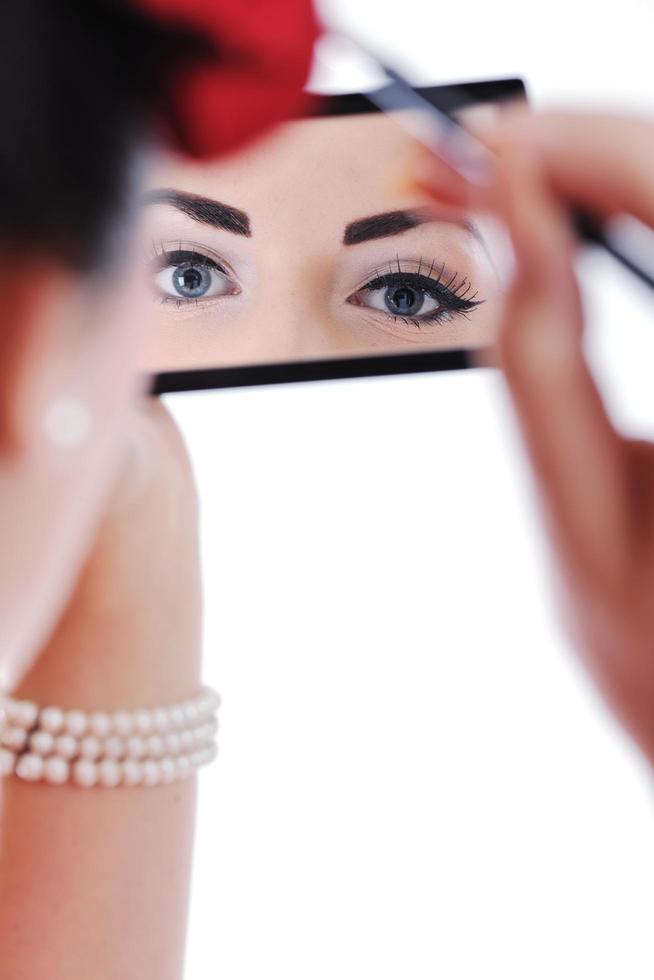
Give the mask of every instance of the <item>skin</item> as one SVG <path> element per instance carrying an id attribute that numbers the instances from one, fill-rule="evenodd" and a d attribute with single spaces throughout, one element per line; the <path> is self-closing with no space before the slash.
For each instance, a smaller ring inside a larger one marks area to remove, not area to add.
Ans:
<path id="1" fill-rule="evenodd" d="M 628 212 L 654 227 L 654 124 L 646 118 L 567 114 L 534 115 L 516 112 L 499 124 L 478 131 L 499 159 L 496 174 L 486 187 L 466 185 L 438 166 L 420 176 L 438 198 L 453 203 L 466 200 L 499 213 L 507 223 L 514 245 L 517 268 L 501 327 L 500 358 L 533 468 L 559 574 L 560 603 L 576 648 L 599 689 L 651 765 L 654 758 L 654 443 L 622 437 L 613 425 L 585 359 L 582 346 L 584 324 L 573 266 L 576 248 L 565 215 L 566 202 L 580 203 L 601 216 Z"/>
<path id="2" fill-rule="evenodd" d="M 134 321 L 101 320 L 99 298 L 84 307 L 84 289 L 54 264 L 28 264 L 3 274 L 2 312 L 4 356 L 0 364 L 0 517 L 5 542 L 22 521 L 21 553 L 14 558 L 22 587 L 17 586 L 6 561 L 0 583 L 0 610 L 7 625 L 3 664 L 18 682 L 18 694 L 89 707 L 141 706 L 191 694 L 197 681 L 198 604 L 195 500 L 186 458 L 173 427 L 158 407 L 132 412 L 133 382 L 126 356 L 134 339 Z M 620 438 L 610 423 L 582 355 L 580 303 L 572 266 L 574 247 L 562 213 L 561 200 L 573 197 L 607 212 L 627 209 L 654 225 L 653 128 L 649 122 L 581 117 L 544 117 L 519 121 L 484 136 L 501 157 L 495 181 L 486 189 L 449 183 L 440 196 L 453 204 L 457 185 L 466 199 L 501 213 L 512 234 L 518 266 L 503 320 L 500 354 L 539 484 L 564 589 L 569 621 L 583 657 L 617 713 L 651 763 L 654 759 L 654 669 L 651 600 L 654 572 L 654 445 Z M 150 790 L 80 794 L 70 788 L 38 787 L 11 780 L 4 787 L 0 865 L 0 944 L 6 974 L 34 979 L 180 977 L 186 905 L 194 787 L 189 783 Z M 49 397 L 69 392 L 72 377 L 102 424 L 92 445 L 65 460 L 43 445 L 39 421 Z M 96 333 L 82 331 L 92 311 Z"/>
<path id="3" fill-rule="evenodd" d="M 88 710 L 145 708 L 185 699 L 197 693 L 200 682 L 200 590 L 195 489 L 188 459 L 173 421 L 160 403 L 140 398 L 137 371 L 152 309 L 133 255 L 127 254 L 122 264 L 92 283 L 71 273 L 51 258 L 29 255 L 0 262 L 0 321 L 4 356 L 0 360 L 0 538 L 4 544 L 0 575 L 1 667 L 5 686 L 17 697 Z M 142 980 L 180 980 L 187 920 L 197 778 L 184 781 L 147 789 L 89 790 L 4 779 L 0 791 L 0 943 L 3 975 L 41 980 Z M 44 438 L 43 417 L 49 403 L 64 396 L 82 399 L 92 415 L 92 435 L 78 447 L 61 448 Z"/>
<path id="4" fill-rule="evenodd" d="M 161 308 L 145 290 L 138 235 L 132 252 L 92 284 L 46 256 L 26 255 L 0 261 L 0 319 L 4 355 L 0 361 L 0 532 L 5 557 L 0 568 L 1 684 L 17 697 L 89 710 L 147 707 L 191 697 L 199 687 L 201 609 L 195 488 L 188 458 L 173 422 L 160 404 L 140 398 L 136 369 L 145 363 L 149 332 L 159 327 Z M 14 778 L 2 782 L 0 817 L 0 942 L 4 973 L 36 980 L 141 980 L 172 980 L 182 975 L 196 796 L 196 778 L 157 788 L 108 791 L 32 785 Z M 48 405 L 64 396 L 82 400 L 93 419 L 91 437 L 73 449 L 55 446 L 45 438 L 43 422 Z M 279 284 L 279 294 L 261 299 L 280 307 L 279 324 L 293 329 L 316 312 L 309 296 L 288 316 L 287 296 L 298 285 L 287 278 Z M 342 219 L 310 257 L 318 282 L 334 264 L 333 239 L 342 237 Z M 266 236 L 265 267 L 280 274 L 277 224 Z M 293 243 L 296 260 L 311 236 Z M 371 197 L 364 209 L 376 210 L 378 199 Z M 289 188 L 279 176 L 278 195 Z M 326 208 L 313 221 L 326 220 Z M 202 179 L 213 187 L 210 171 Z M 332 329 L 324 315 L 320 327 Z"/>
<path id="5" fill-rule="evenodd" d="M 142 290 L 134 277 L 125 283 L 125 267 L 114 269 L 100 288 L 90 290 L 81 279 L 51 260 L 30 255 L 0 259 L 0 318 L 4 356 L 0 368 L 0 531 L 4 554 L 12 557 L 0 567 L 0 621 L 2 625 L 0 684 L 9 689 L 15 687 L 55 625 L 89 548 L 126 437 L 128 408 L 136 390 L 134 371 L 142 340 L 140 309 L 144 309 Z M 44 422 L 48 406 L 64 396 L 79 399 L 88 409 L 92 422 L 92 436 L 79 446 L 63 449 L 46 438 Z M 47 491 L 48 507 L 42 505 Z"/>
<path id="6" fill-rule="evenodd" d="M 173 267 L 144 259 L 143 273 L 153 291 L 157 323 L 146 352 L 147 369 L 161 370 L 298 359 L 343 354 L 469 346 L 489 343 L 495 332 L 499 307 L 500 283 L 486 243 L 458 223 L 471 215 L 460 209 L 434 207 L 429 196 L 409 186 L 417 152 L 413 140 L 386 116 L 368 115 L 292 122 L 239 155 L 197 167 L 171 159 L 150 176 L 149 188 L 169 188 L 219 200 L 246 212 L 250 219 L 252 237 L 239 236 L 198 222 L 163 203 L 145 207 L 140 235 L 143 254 L 153 259 L 153 251 L 194 248 L 225 263 L 240 292 L 183 304 L 172 282 Z M 375 290 L 380 309 L 371 309 L 372 293 L 360 289 L 379 272 L 396 271 L 398 258 L 403 272 L 430 272 L 435 280 L 444 262 L 443 282 L 454 278 L 453 289 L 466 279 L 484 303 L 463 317 L 440 323 L 394 321 L 384 307 L 382 289 Z M 345 246 L 344 227 L 359 218 L 407 208 L 429 210 L 433 220 L 389 237 Z"/>
<path id="7" fill-rule="evenodd" d="M 93 286 L 49 258 L 30 255 L 0 263 L 0 300 L 4 355 L 0 362 L 0 530 L 5 558 L 0 573 L 3 683 L 15 696 L 87 710 L 147 707 L 190 697 L 200 685 L 200 596 L 196 496 L 189 462 L 174 424 L 160 404 L 139 399 L 135 368 L 142 364 L 153 317 L 160 309 L 144 292 L 137 238 L 134 251 Z M 39 980 L 142 980 L 171 980 L 182 976 L 197 780 L 151 788 L 108 791 L 32 785 L 14 778 L 3 781 L 0 817 L 0 943 L 4 973 Z M 85 403 L 94 422 L 91 437 L 78 447 L 62 449 L 44 439 L 43 420 L 48 404 L 61 397 L 76 397 Z M 290 316 L 282 308 L 279 323 L 289 320 L 293 328 L 314 312 L 309 301 Z M 318 276 L 334 259 L 328 249 L 311 255 Z M 266 261 L 274 272 L 278 267 L 271 231 Z M 286 281 L 277 296 L 280 308 L 294 284 Z"/>

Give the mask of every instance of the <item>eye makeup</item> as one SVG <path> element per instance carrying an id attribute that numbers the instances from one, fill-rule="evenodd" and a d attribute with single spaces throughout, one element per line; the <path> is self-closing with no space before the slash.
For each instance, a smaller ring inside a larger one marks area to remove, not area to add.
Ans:
<path id="1" fill-rule="evenodd" d="M 482 303 L 470 279 L 446 268 L 444 261 L 439 266 L 435 257 L 429 264 L 421 257 L 417 260 L 401 260 L 397 254 L 395 259 L 379 266 L 369 273 L 361 286 L 346 299 L 348 303 L 375 316 L 394 320 L 417 328 L 449 322 L 458 316 L 466 317 Z M 179 241 L 175 243 L 153 242 L 149 266 L 154 294 L 162 304 L 173 304 L 177 310 L 189 310 L 242 293 L 234 273 L 222 257 L 205 246 Z"/>
<path id="2" fill-rule="evenodd" d="M 178 308 L 190 304 L 204 304 L 223 297 L 239 295 L 241 290 L 235 275 L 223 258 L 212 250 L 200 245 L 178 241 L 175 245 L 153 242 L 149 265 L 149 270 L 155 295 L 163 303 L 173 303 Z"/>
<path id="3" fill-rule="evenodd" d="M 346 301 L 351 305 L 365 308 L 368 312 L 398 321 L 417 328 L 451 321 L 458 316 L 466 317 L 484 302 L 473 287 L 472 281 L 466 276 L 461 276 L 455 271 L 446 270 L 445 261 L 438 265 L 436 259 L 426 264 L 421 256 L 418 261 L 402 262 L 397 255 L 395 260 L 375 269 L 366 280 Z M 418 265 L 415 272 L 409 267 Z"/>

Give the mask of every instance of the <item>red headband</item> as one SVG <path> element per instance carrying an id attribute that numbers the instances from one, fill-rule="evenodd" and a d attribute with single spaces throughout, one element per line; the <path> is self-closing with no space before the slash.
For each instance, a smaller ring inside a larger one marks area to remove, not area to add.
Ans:
<path id="1" fill-rule="evenodd" d="M 174 81 L 172 110 L 181 149 L 195 156 L 215 155 L 235 148 L 268 126 L 301 113 L 310 99 L 302 90 L 309 72 L 314 44 L 320 29 L 310 0 L 134 0 L 135 4 L 167 26 L 195 32 L 215 49 L 215 60 L 199 62 L 181 69 Z"/>

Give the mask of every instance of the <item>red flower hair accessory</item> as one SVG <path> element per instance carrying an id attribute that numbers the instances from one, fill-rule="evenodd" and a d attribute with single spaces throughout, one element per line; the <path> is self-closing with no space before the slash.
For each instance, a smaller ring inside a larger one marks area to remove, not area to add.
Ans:
<path id="1" fill-rule="evenodd" d="M 206 55 L 181 64 L 172 79 L 171 112 L 179 148 L 195 156 L 210 156 L 234 149 L 270 125 L 300 114 L 309 105 L 310 97 L 302 91 L 310 69 L 314 44 L 321 31 L 310 0 L 152 0 L 135 0 L 136 5 L 167 28 L 181 31 L 186 38 L 192 32 L 208 51 Z"/>

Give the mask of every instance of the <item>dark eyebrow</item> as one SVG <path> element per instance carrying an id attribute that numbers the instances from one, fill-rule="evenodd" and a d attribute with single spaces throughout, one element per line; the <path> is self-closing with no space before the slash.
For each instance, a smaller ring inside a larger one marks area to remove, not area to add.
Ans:
<path id="1" fill-rule="evenodd" d="M 174 207 L 189 217 L 196 221 L 240 235 L 250 237 L 251 233 L 250 223 L 248 215 L 241 210 L 215 200 L 201 196 L 170 189 L 156 189 L 145 194 L 142 199 L 142 204 L 166 204 Z"/>
<path id="2" fill-rule="evenodd" d="M 417 210 L 398 210 L 379 214 L 360 219 L 350 223 L 345 228 L 343 240 L 344 245 L 354 245 L 367 241 L 396 235 L 422 224 L 442 220 L 431 214 Z M 471 221 L 455 219 L 453 223 L 457 224 L 473 235 L 477 235 L 477 230 Z M 447 218 L 448 223 L 454 220 Z"/>

